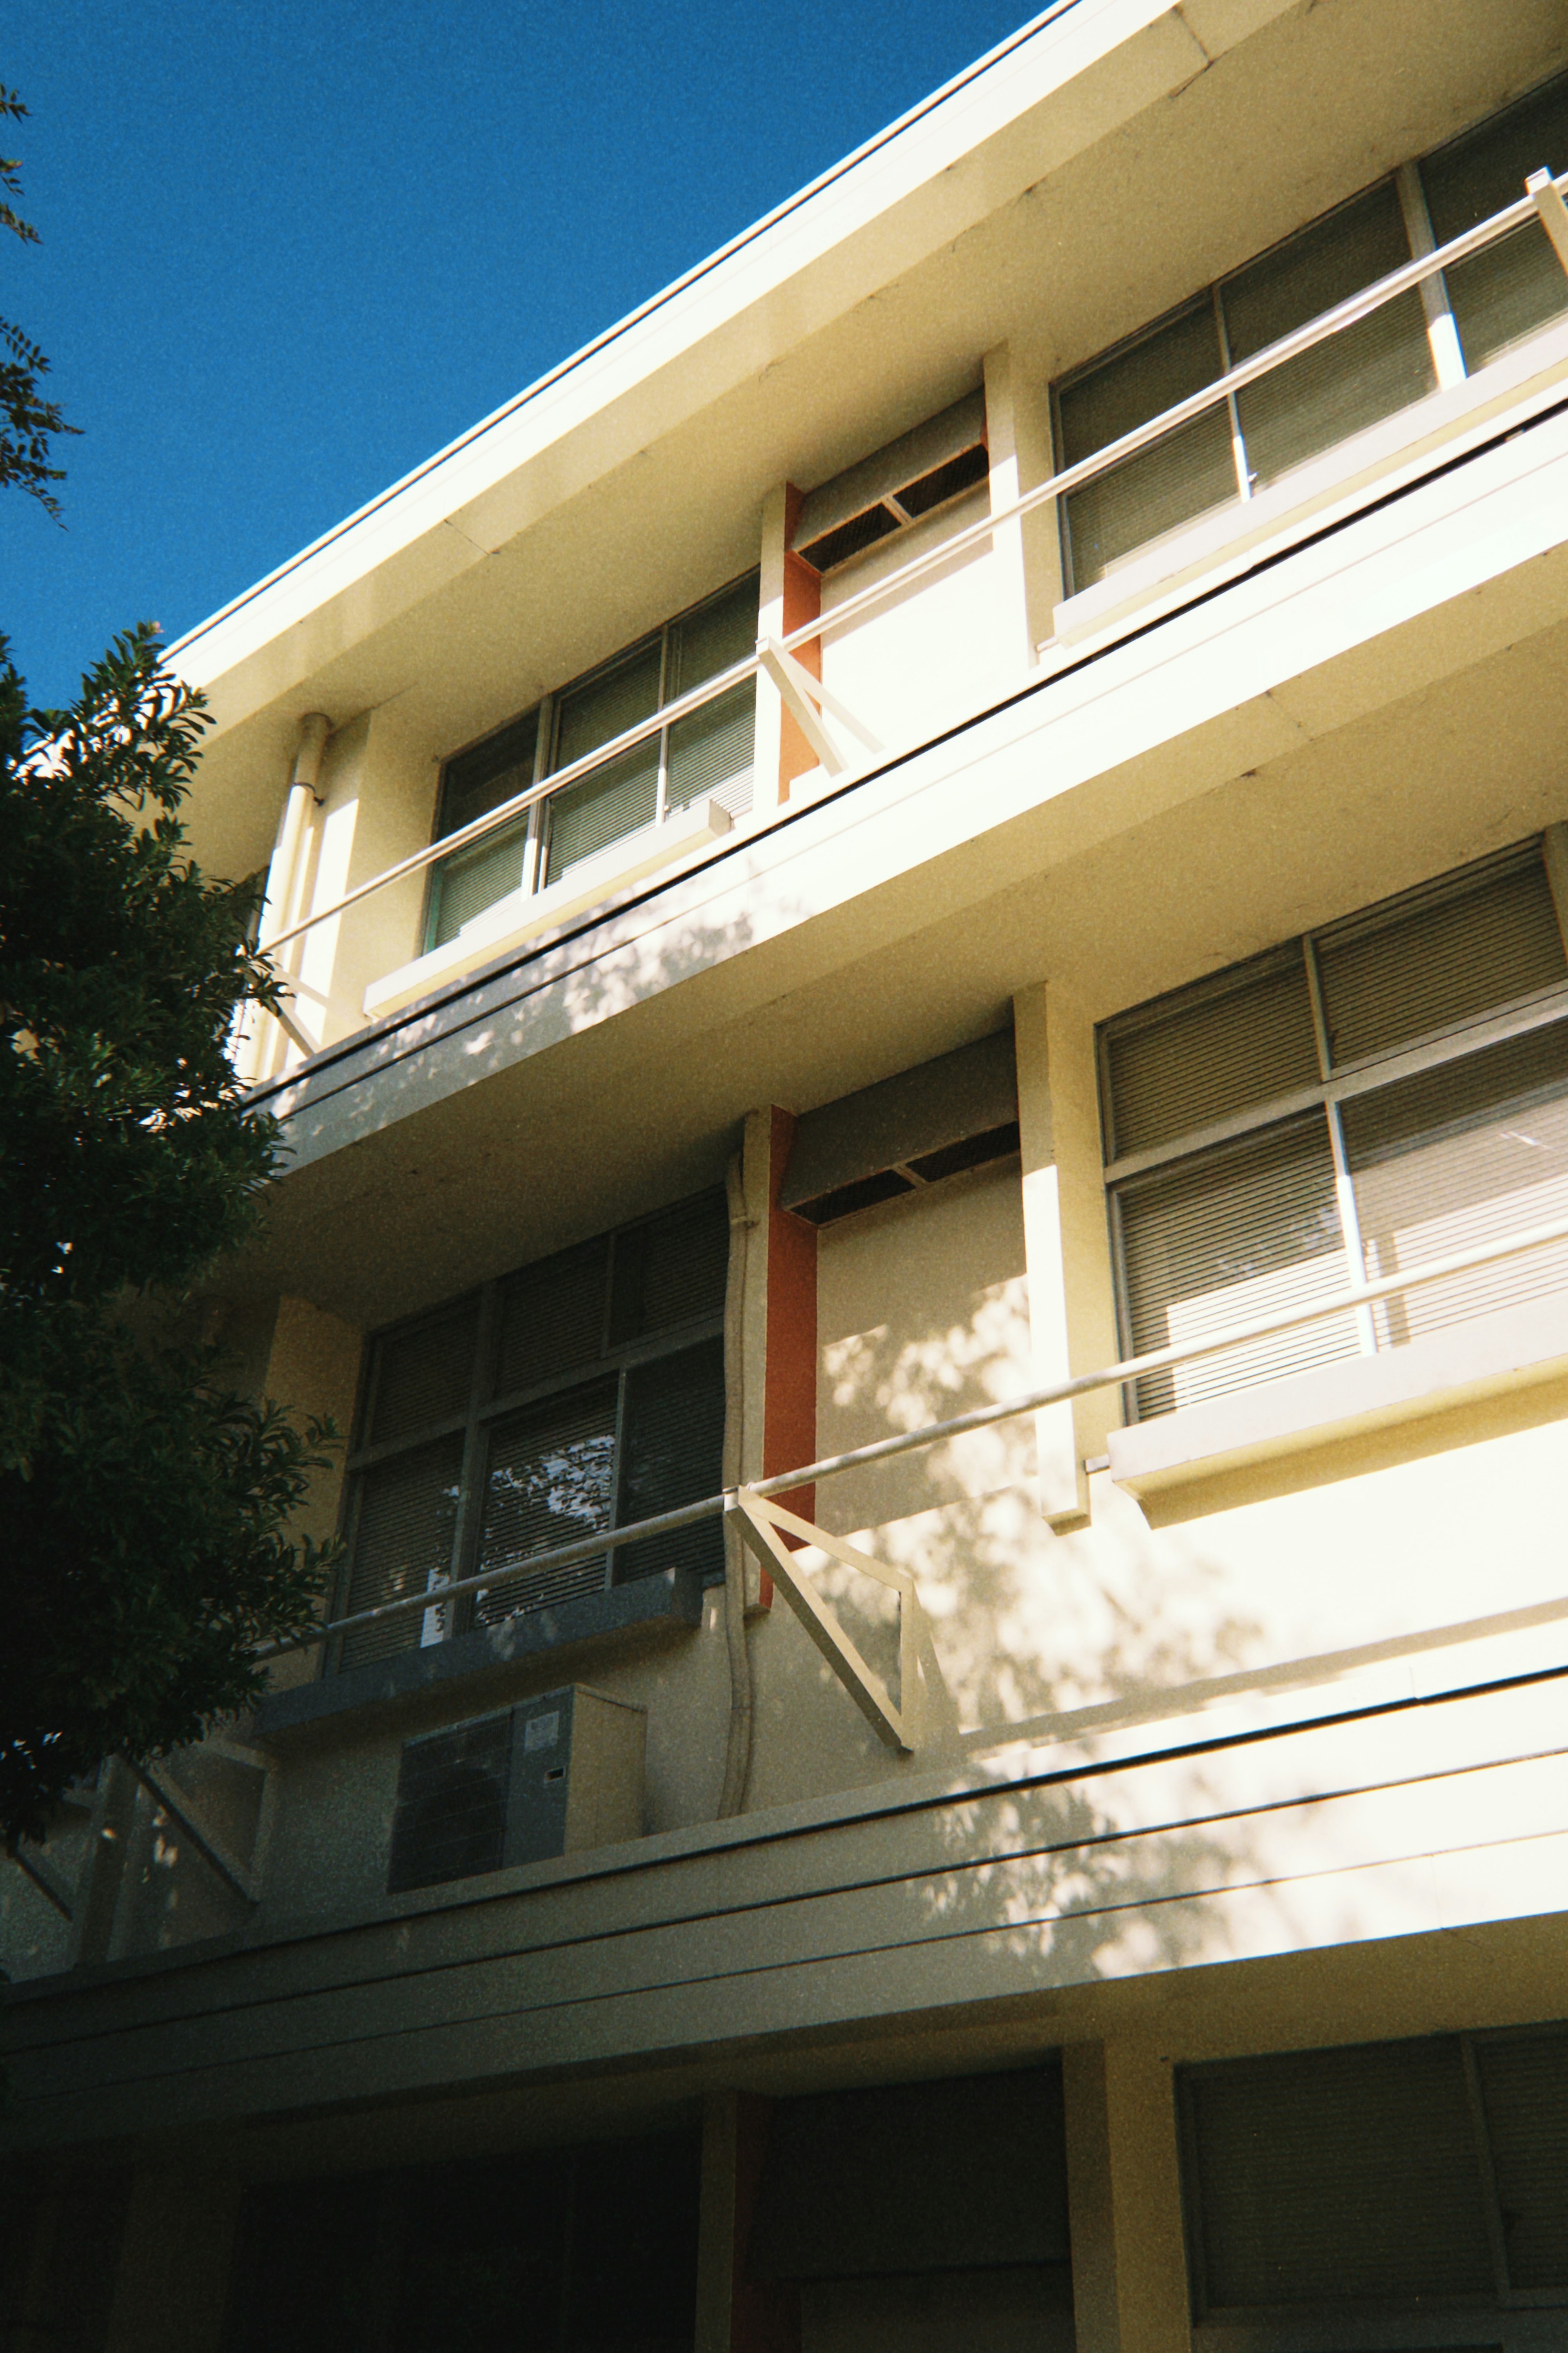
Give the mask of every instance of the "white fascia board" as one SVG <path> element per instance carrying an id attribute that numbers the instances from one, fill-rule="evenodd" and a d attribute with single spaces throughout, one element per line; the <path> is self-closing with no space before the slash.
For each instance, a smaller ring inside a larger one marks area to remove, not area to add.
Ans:
<path id="1" fill-rule="evenodd" d="M 700 381 L 681 408 L 703 405 L 723 388 L 700 357 L 712 339 L 777 308 L 781 290 L 860 244 L 866 285 L 882 282 L 1011 198 L 1063 160 L 1211 62 L 1169 0 L 1074 0 L 1066 10 L 1026 29 L 820 182 L 584 349 L 171 647 L 171 665 L 193 684 L 210 686 L 322 607 L 458 514 L 479 527 L 468 561 L 493 553 L 475 505 L 543 453 L 683 358 Z M 1054 143 L 999 161 L 984 153 L 1024 118 L 1165 19 L 1157 54 L 1130 70 L 1126 90 L 1099 96 Z M 720 377 L 764 364 L 780 331 L 771 319 L 735 337 L 739 349 Z M 288 661 L 269 663 L 271 691 L 282 686 Z M 434 566 L 443 579 L 455 568 L 450 544 Z M 540 486 L 536 509 L 544 512 L 561 493 Z M 645 417 L 638 425 L 637 447 L 649 438 Z M 514 512 L 505 536 L 521 526 Z"/>

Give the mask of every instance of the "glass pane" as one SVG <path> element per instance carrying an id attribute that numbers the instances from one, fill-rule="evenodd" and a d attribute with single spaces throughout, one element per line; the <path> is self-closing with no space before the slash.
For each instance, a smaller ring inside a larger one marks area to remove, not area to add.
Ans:
<path id="1" fill-rule="evenodd" d="M 1539 858 L 1462 887 L 1438 886 L 1397 912 L 1372 913 L 1319 936 L 1317 949 L 1331 1049 L 1336 1066 L 1350 1064 L 1427 1034 L 1456 1027 L 1568 978 L 1568 964 L 1551 890 Z"/>
<path id="2" fill-rule="evenodd" d="M 547 823 L 546 886 L 558 881 L 578 865 L 617 840 L 654 822 L 658 815 L 658 739 L 636 747 L 551 799 L 546 805 Z"/>
<path id="3" fill-rule="evenodd" d="M 1294 948 L 1240 966 L 1170 1001 L 1121 1017 L 1106 1029 L 1106 1061 L 1110 1098 L 1109 1158 L 1187 1136 L 1227 1116 L 1315 1082 L 1320 1074 L 1306 972 L 1300 949 Z"/>
<path id="4" fill-rule="evenodd" d="M 1559 174 L 1568 169 L 1568 81 L 1565 77 L 1428 157 L 1420 168 L 1434 233 L 1441 245 L 1521 198 L 1528 174 L 1542 166 Z M 1568 308 L 1568 278 L 1539 224 L 1532 223 L 1445 273 L 1468 367 L 1474 368 Z"/>
<path id="5" fill-rule="evenodd" d="M 1505 2236 L 1510 2283 L 1514 2289 L 1560 2289 L 1568 2285 L 1568 2035 L 1559 2032 L 1479 2039 L 1476 2050 Z"/>
<path id="6" fill-rule="evenodd" d="M 433 870 L 427 949 L 435 949 L 458 938 L 466 925 L 494 905 L 522 888 L 528 841 L 527 818 L 456 854 Z"/>
<path id="7" fill-rule="evenodd" d="M 717 1338 L 634 1369 L 627 1375 L 624 1465 L 619 1518 L 623 1525 L 717 1493 L 721 1487 L 725 1400 L 722 1340 Z M 650 1537 L 616 1554 L 616 1583 L 684 1566 L 709 1578 L 723 1576 L 721 1524 L 717 1518 L 662 1537 Z"/>
<path id="8" fill-rule="evenodd" d="M 468 753 L 447 763 L 443 776 L 440 807 L 435 839 L 441 839 L 527 787 L 533 780 L 539 715 L 536 710 Z"/>
<path id="9" fill-rule="evenodd" d="M 743 816 L 752 806 L 755 739 L 755 681 L 748 679 L 669 728 L 666 809 L 684 808 L 700 800 L 715 798 L 734 817 Z"/>
<path id="10" fill-rule="evenodd" d="M 1568 1217 L 1568 1026 L 1559 1023 L 1345 1103 L 1342 1115 L 1369 1278 L 1391 1274 Z M 1373 1310 L 1380 1345 L 1396 1345 L 1493 1309 L 1568 1290 L 1568 1244 L 1556 1244 L 1414 1290 Z"/>
<path id="11" fill-rule="evenodd" d="M 348 1600 L 349 1613 L 437 1588 L 451 1574 L 463 1450 L 462 1436 L 456 1435 L 358 1474 L 354 1518 L 353 1561 Z M 346 1669 L 443 1639 L 447 1630 L 442 1605 L 422 1611 L 414 1609 L 343 1636 L 341 1664 Z"/>
<path id="12" fill-rule="evenodd" d="M 496 1391 L 500 1397 L 595 1362 L 605 1352 L 609 1249 L 603 1237 L 524 1269 L 502 1287 Z"/>
<path id="13" fill-rule="evenodd" d="M 704 1193 L 618 1235 L 616 1240 L 612 1332 L 617 1343 L 703 1318 L 718 1318 L 724 1311 L 730 1243 L 728 1210 L 723 1192 Z"/>
<path id="14" fill-rule="evenodd" d="M 1237 394 L 1237 410 L 1254 480 L 1266 482 L 1426 394 L 1435 382 L 1421 298 L 1413 290 Z M 1221 291 L 1233 363 L 1247 359 L 1410 260 L 1400 205 L 1392 184 L 1384 184 L 1295 236 L 1226 282 Z"/>
<path id="15" fill-rule="evenodd" d="M 1490 2295 L 1492 2279 L 1478 2166 L 1458 2042 L 1434 2040 L 1316 2051 L 1237 2061 L 1193 2071 L 1185 2084 L 1194 2122 L 1194 2172 L 1208 2308 L 1333 2304 L 1355 2299 L 1451 2295 Z"/>
<path id="16" fill-rule="evenodd" d="M 658 706 L 661 669 L 661 644 L 657 637 L 562 696 L 558 709 L 552 770 L 562 768 L 586 755 L 654 712 Z"/>
<path id="17" fill-rule="evenodd" d="M 491 1431 L 479 1572 L 489 1572 L 593 1533 L 609 1524 L 613 1511 L 617 1384 L 611 1379 L 542 1402 L 499 1423 Z M 476 1614 L 482 1624 L 603 1588 L 606 1565 L 603 1556 L 519 1578 L 494 1592 L 479 1594 Z"/>
<path id="18" fill-rule="evenodd" d="M 1350 1279 L 1337 1207 L 1326 1120 L 1315 1114 L 1124 1188 L 1120 1197 L 1126 1302 L 1133 1352 L 1142 1354 L 1216 1335 L 1343 1289 Z M 1268 1338 L 1247 1342 L 1140 1380 L 1135 1393 L 1142 1419 L 1226 1393 L 1268 1382 L 1359 1351 L 1353 1314 L 1342 1313 Z"/>
<path id="19" fill-rule="evenodd" d="M 665 699 L 670 701 L 752 654 L 756 648 L 759 604 L 759 576 L 754 571 L 671 626 L 670 673 Z"/>
<path id="20" fill-rule="evenodd" d="M 387 1335 L 375 1344 L 370 1423 L 364 1442 L 377 1446 L 408 1437 L 467 1411 L 478 1326 L 478 1302 L 472 1297 L 412 1328 Z"/>
<path id="21" fill-rule="evenodd" d="M 1139 547 L 1237 496 L 1228 417 L 1224 407 L 1196 420 L 1068 497 L 1067 510 L 1074 592 L 1088 587 Z M 1068 385 L 1058 395 L 1063 463 L 1074 465 L 1210 383 L 1221 373 L 1221 354 L 1212 303 L 1208 298 Z"/>

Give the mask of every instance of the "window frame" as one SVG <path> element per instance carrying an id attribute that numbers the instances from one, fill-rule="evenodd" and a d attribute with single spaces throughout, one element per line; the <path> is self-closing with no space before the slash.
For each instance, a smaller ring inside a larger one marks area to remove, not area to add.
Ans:
<path id="1" fill-rule="evenodd" d="M 627 1469 L 626 1404 L 629 1377 L 644 1366 L 725 1337 L 725 1309 L 685 1318 L 621 1341 L 615 1340 L 616 1251 L 673 1212 L 702 1200 L 721 1201 L 720 1188 L 709 1187 L 572 1247 L 605 1247 L 600 1352 L 567 1370 L 502 1392 L 494 1389 L 502 1296 L 508 1285 L 558 1253 L 525 1262 L 468 1291 L 365 1335 L 338 1525 L 346 1550 L 334 1586 L 332 1618 L 350 1611 L 364 1473 L 445 1440 L 461 1436 L 462 1451 L 447 1577 L 453 1582 L 479 1573 L 491 1430 L 525 1409 L 614 1379 L 616 1384 L 612 1505 L 606 1530 L 628 1524 L 624 1508 Z M 464 1408 L 375 1444 L 366 1438 L 375 1412 L 377 1379 L 385 1346 L 435 1326 L 472 1301 L 478 1305 L 468 1402 Z M 416 1651 L 448 1642 L 481 1625 L 506 1622 L 478 1617 L 479 1593 L 444 1601 L 436 1588 L 416 1635 L 400 1650 Z M 347 1638 L 339 1635 L 322 1648 L 321 1675 L 323 1680 L 367 1663 L 344 1657 Z M 606 1552 L 605 1588 L 616 1585 L 619 1551 Z"/>
<path id="2" fill-rule="evenodd" d="M 1460 1062 L 1486 1050 L 1568 1019 L 1568 978 L 1337 1066 L 1326 1029 L 1318 947 L 1361 927 L 1396 923 L 1405 913 L 1466 894 L 1489 880 L 1540 864 L 1553 899 L 1568 959 L 1568 928 L 1542 832 L 1334 920 L 1309 929 L 1258 955 L 1098 1023 L 1095 1039 L 1102 1161 L 1119 1345 L 1125 1357 L 1136 1355 L 1121 1202 L 1140 1183 L 1182 1165 L 1195 1166 L 1244 1141 L 1321 1111 L 1333 1159 L 1347 1287 L 1365 1280 L 1359 1217 L 1339 1118 L 1340 1106 L 1422 1073 Z M 1317 1081 L 1266 1099 L 1162 1143 L 1112 1155 L 1115 1128 L 1110 1051 L 1118 1030 L 1156 1022 L 1183 1001 L 1236 987 L 1247 969 L 1300 954 L 1303 962 L 1320 1071 Z M 1356 1309 L 1361 1356 L 1394 1353 L 1378 1345 L 1369 1310 Z M 1140 1422 L 1135 1383 L 1121 1389 L 1124 1425 Z M 1237 1394 L 1259 1385 L 1245 1382 Z"/>
<path id="3" fill-rule="evenodd" d="M 660 654 L 658 701 L 649 723 L 684 688 L 672 691 L 673 650 L 677 630 L 753 579 L 760 621 L 761 567 L 752 565 L 584 671 L 555 687 L 493 729 L 442 759 L 431 841 L 442 839 L 449 776 L 459 765 L 531 721 L 536 724 L 532 767 L 526 791 L 544 785 L 563 764 L 558 755 L 561 712 L 569 697 L 607 677 L 657 643 Z M 522 832 L 519 896 L 534 897 L 546 888 L 550 856 L 550 811 L 556 796 L 546 793 L 521 814 L 516 822 Z M 438 941 L 443 873 L 450 860 L 437 860 L 429 870 L 420 925 L 421 954 L 427 955 L 450 943 Z M 654 827 L 665 824 L 669 814 L 668 797 L 669 725 L 664 724 L 646 741 L 658 744 L 658 766 Z M 592 782 L 592 770 L 576 783 Z"/>

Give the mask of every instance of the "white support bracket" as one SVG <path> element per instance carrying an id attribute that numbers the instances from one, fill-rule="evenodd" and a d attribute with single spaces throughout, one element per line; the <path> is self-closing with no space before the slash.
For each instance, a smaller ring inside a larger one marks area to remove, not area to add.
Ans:
<path id="1" fill-rule="evenodd" d="M 1539 217 L 1564 270 L 1568 272 L 1568 208 L 1551 172 L 1542 169 L 1531 173 L 1526 181 L 1526 190 L 1534 202 Z"/>
<path id="2" fill-rule="evenodd" d="M 73 1918 L 74 1892 L 43 1854 L 28 1852 L 26 1844 L 18 1844 L 11 1856 L 25 1875 L 68 1922 Z"/>
<path id="3" fill-rule="evenodd" d="M 726 1521 L 770 1574 L 808 1636 L 884 1744 L 907 1755 L 919 1746 L 921 1690 L 920 1651 L 925 1621 L 914 1578 L 906 1571 L 885 1565 L 749 1489 L 741 1486 L 727 1497 Z M 780 1537 L 783 1529 L 893 1591 L 899 1599 L 900 1695 L 897 1706 Z"/>
<path id="4" fill-rule="evenodd" d="M 207 1862 L 243 1900 L 254 1906 L 260 1898 L 252 1873 L 237 1861 L 218 1834 L 207 1823 L 197 1802 L 154 1763 L 132 1765 L 132 1768 L 150 1795 L 190 1839 Z"/>
<path id="5" fill-rule="evenodd" d="M 758 640 L 759 662 L 765 670 L 826 771 L 836 776 L 843 773 L 851 761 L 824 723 L 825 716 L 834 719 L 874 755 L 886 748 L 863 723 L 790 652 L 772 637 Z"/>

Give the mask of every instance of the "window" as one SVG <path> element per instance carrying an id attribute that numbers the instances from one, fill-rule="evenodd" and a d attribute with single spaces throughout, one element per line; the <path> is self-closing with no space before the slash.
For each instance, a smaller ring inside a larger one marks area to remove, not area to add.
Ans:
<path id="1" fill-rule="evenodd" d="M 1568 76 L 1310 224 L 1151 327 L 1060 381 L 1055 389 L 1059 462 L 1076 465 L 1370 284 L 1519 199 L 1531 169 L 1568 170 Z M 1068 495 L 1062 522 L 1069 595 L 1090 586 L 1140 549 L 1214 510 L 1254 494 L 1336 443 L 1423 396 L 1437 381 L 1426 303 L 1415 289 Z M 1432 281 L 1431 303 L 1453 319 L 1460 372 L 1473 370 L 1568 308 L 1568 279 L 1537 222 Z"/>
<path id="2" fill-rule="evenodd" d="M 1209 1335 L 1378 1278 L 1568 1214 L 1568 963 L 1539 839 L 1475 864 L 1113 1019 L 1100 1033 L 1103 1121 L 1124 1347 L 1140 1354 Z M 1340 1357 L 1396 1346 L 1491 1309 L 1568 1288 L 1568 1250 L 1550 1247 L 1142 1378 L 1129 1407 L 1142 1419 Z"/>
<path id="3" fill-rule="evenodd" d="M 1568 2304 L 1568 2031 L 1560 2026 L 1295 2052 L 1184 2068 L 1178 2076 L 1195 2316 L 1302 2313 L 1303 2306 Z"/>
<path id="4" fill-rule="evenodd" d="M 533 1554 L 713 1494 L 720 1489 L 724 1407 L 722 1320 L 728 1259 L 728 1217 L 723 1194 L 711 1193 L 534 1264 L 371 1343 L 351 1467 L 348 1572 L 342 1607 L 351 1612 L 512 1565 Z M 722 1576 L 721 1539 L 716 1520 L 460 1599 L 400 1616 L 341 1638 L 336 1665 L 346 1669 L 677 1565 L 714 1578 Z"/>
<path id="5" fill-rule="evenodd" d="M 750 809 L 754 754 L 755 683 L 746 679 L 721 695 L 432 869 L 426 950 L 446 945 L 500 900 L 562 881 L 576 866 L 626 836 L 666 820 L 700 799 L 715 798 L 735 817 Z M 442 839 L 552 774 L 575 763 L 754 651 L 759 576 L 752 572 L 669 623 L 446 765 L 435 839 Z"/>

